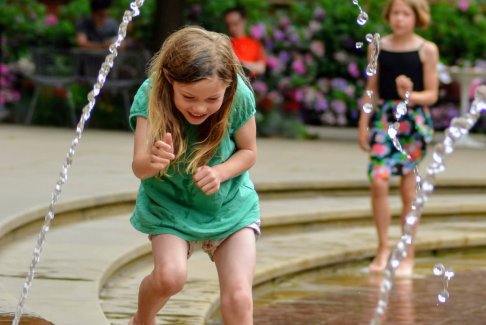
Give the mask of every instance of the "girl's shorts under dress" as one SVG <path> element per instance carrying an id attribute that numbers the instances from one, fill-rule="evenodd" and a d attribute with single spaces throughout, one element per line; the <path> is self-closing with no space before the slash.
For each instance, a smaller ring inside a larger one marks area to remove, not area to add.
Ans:
<path id="1" fill-rule="evenodd" d="M 371 182 L 374 179 L 381 179 L 388 180 L 391 175 L 398 176 L 407 174 L 412 171 L 425 155 L 427 144 L 432 140 L 433 132 L 432 120 L 428 109 L 420 106 L 409 107 L 407 113 L 400 118 L 397 137 L 403 149 L 409 154 L 409 158 L 395 147 L 392 139 L 388 133 L 389 126 L 397 121 L 395 115 L 396 101 L 387 101 L 374 111 L 370 120 L 370 163 L 368 169 L 368 177 Z"/>

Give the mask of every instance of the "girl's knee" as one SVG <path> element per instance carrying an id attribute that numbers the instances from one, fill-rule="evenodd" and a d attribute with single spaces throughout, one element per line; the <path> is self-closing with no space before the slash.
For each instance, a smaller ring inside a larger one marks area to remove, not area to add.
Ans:
<path id="1" fill-rule="evenodd" d="M 159 293 L 164 296 L 171 296 L 181 291 L 185 285 L 187 274 L 185 270 L 179 270 L 174 268 L 168 267 L 158 267 L 152 272 L 152 276 L 154 288 Z"/>
<path id="2" fill-rule="evenodd" d="M 252 292 L 251 288 L 249 289 L 242 288 L 238 288 L 222 294 L 221 301 L 222 308 L 230 311 L 234 313 L 237 312 L 237 313 L 244 314 L 248 312 L 252 313 L 253 303 Z"/>
<path id="3" fill-rule="evenodd" d="M 374 179 L 372 182 L 371 187 L 371 191 L 373 196 L 383 196 L 388 195 L 388 186 L 389 186 L 387 181 L 379 179 Z"/>

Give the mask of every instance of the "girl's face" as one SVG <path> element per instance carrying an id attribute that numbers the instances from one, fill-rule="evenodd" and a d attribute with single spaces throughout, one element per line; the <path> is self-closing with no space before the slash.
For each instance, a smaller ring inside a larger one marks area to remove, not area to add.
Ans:
<path id="1" fill-rule="evenodd" d="M 226 90 L 229 84 L 217 77 L 213 77 L 209 79 L 205 79 L 191 83 L 184 83 L 174 82 L 172 83 L 174 94 L 174 102 L 176 107 L 190 124 L 195 125 L 200 125 L 210 116 L 215 113 L 221 108 Z"/>
<path id="2" fill-rule="evenodd" d="M 394 34 L 397 35 L 402 35 L 406 34 L 413 33 L 416 25 L 416 17 L 413 9 L 402 0 L 395 0 L 392 5 L 390 10 L 389 17 L 389 22 Z"/>

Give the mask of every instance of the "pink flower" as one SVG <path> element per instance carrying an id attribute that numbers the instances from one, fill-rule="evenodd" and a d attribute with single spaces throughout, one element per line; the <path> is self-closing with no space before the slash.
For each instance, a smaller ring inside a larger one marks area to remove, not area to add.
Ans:
<path id="1" fill-rule="evenodd" d="M 356 62 L 350 62 L 347 68 L 348 73 L 354 78 L 358 78 L 360 75 L 360 71 Z"/>
<path id="2" fill-rule="evenodd" d="M 297 57 L 292 63 L 292 69 L 295 73 L 299 75 L 303 75 L 307 72 L 304 61 L 303 61 L 301 57 Z"/>
<path id="3" fill-rule="evenodd" d="M 58 24 L 58 19 L 56 15 L 51 14 L 47 16 L 46 17 L 44 21 L 45 25 L 49 26 L 53 26 Z"/>
<path id="4" fill-rule="evenodd" d="M 250 35 L 254 38 L 259 40 L 263 38 L 266 34 L 266 32 L 265 25 L 262 23 L 257 23 L 259 24 L 252 25 L 250 28 Z"/>
<path id="5" fill-rule="evenodd" d="M 325 52 L 325 48 L 323 42 L 318 40 L 311 41 L 310 48 L 313 54 L 319 58 L 321 58 L 323 57 Z"/>
<path id="6" fill-rule="evenodd" d="M 470 4 L 469 0 L 459 0 L 457 5 L 458 9 L 464 12 L 468 10 L 470 5 Z"/>

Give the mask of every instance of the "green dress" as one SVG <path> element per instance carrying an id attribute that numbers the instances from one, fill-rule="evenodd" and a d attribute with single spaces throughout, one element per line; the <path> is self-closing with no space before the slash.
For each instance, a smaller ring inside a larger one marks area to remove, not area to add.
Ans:
<path id="1" fill-rule="evenodd" d="M 144 233 L 153 235 L 160 234 L 172 234 L 189 241 L 211 240 L 225 237 L 260 220 L 259 200 L 253 184 L 249 177 L 248 171 L 221 184 L 219 191 L 211 195 L 204 194 L 194 183 L 191 175 L 186 173 L 182 167 L 177 173 L 170 166 L 167 175 L 161 178 L 153 177 L 142 180 L 138 192 L 135 207 L 130 221 L 134 228 Z M 216 153 L 208 165 L 211 166 L 223 163 L 231 157 L 237 150 L 233 135 L 256 113 L 254 94 L 242 79 L 238 78 L 237 89 L 231 110 L 229 127 Z M 135 129 L 137 116 L 147 118 L 148 108 L 148 93 L 152 85 L 148 78 L 142 85 L 135 96 L 131 109 L 129 120 L 131 128 Z M 185 122 L 185 132 L 188 139 L 189 149 L 196 139 L 197 127 Z"/>

